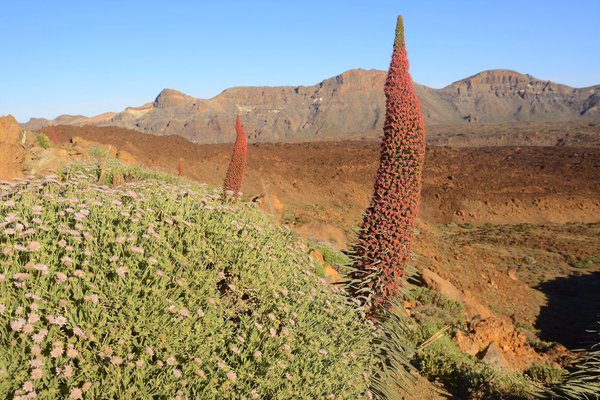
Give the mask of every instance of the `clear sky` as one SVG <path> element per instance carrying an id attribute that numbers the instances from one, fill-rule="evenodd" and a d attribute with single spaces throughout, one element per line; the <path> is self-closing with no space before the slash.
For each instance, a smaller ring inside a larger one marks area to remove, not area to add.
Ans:
<path id="1" fill-rule="evenodd" d="M 506 68 L 578 87 L 600 84 L 600 0 L 510 0 L 496 1 L 474 0 L 238 0 L 204 1 L 180 0 L 160 1 L 144 0 L 94 1 L 0 0 L 0 115 L 12 114 L 24 123 L 30 116 L 52 118 L 62 114 L 83 114 L 88 116 L 151 102 L 164 87 L 173 88 L 196 97 L 211 98 L 230 86 L 259 85 L 312 85 L 351 68 L 388 69 L 396 15 L 404 15 L 411 72 L 415 81 L 438 88 L 486 69 Z"/>

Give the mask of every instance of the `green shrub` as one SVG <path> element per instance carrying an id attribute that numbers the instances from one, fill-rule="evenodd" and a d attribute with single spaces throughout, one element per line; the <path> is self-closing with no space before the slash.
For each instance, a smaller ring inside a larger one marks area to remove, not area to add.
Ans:
<path id="1" fill-rule="evenodd" d="M 340 251 L 334 249 L 328 246 L 319 244 L 315 242 L 311 243 L 311 248 L 319 251 L 323 256 L 324 261 L 329 264 L 347 265 L 350 261 L 349 257 Z"/>
<path id="2" fill-rule="evenodd" d="M 370 347 L 372 328 L 347 304 L 345 299 L 315 277 L 309 257 L 295 248 L 292 234 L 272 226 L 267 218 L 251 205 L 220 205 L 218 190 L 155 179 L 135 181 L 112 188 L 97 184 L 100 166 L 78 167 L 55 177 L 0 187 L 0 398 L 18 398 L 34 391 L 38 398 L 90 398 L 215 399 L 244 398 L 287 399 L 291 398 L 324 399 L 334 394 L 336 399 L 365 398 L 374 358 Z M 141 171 L 119 167 L 126 172 L 143 176 Z M 105 176 L 115 176 L 110 167 Z"/>
<path id="3" fill-rule="evenodd" d="M 530 394 L 533 388 L 531 382 L 525 377 L 519 373 L 492 367 L 467 354 L 460 352 L 457 346 L 447 335 L 443 336 L 418 352 L 415 357 L 415 364 L 420 372 L 431 380 L 439 381 L 452 393 L 462 398 L 479 399 L 516 397 L 523 398 L 530 398 Z"/>
<path id="4" fill-rule="evenodd" d="M 600 257 L 591 257 L 589 258 L 569 263 L 572 267 L 582 269 L 586 269 L 590 268 L 596 264 L 600 264 Z"/>
<path id="5" fill-rule="evenodd" d="M 44 149 L 48 149 L 50 146 L 49 140 L 47 136 L 44 133 L 40 132 L 36 132 L 35 134 L 38 145 Z"/>
<path id="6" fill-rule="evenodd" d="M 415 308 L 416 317 L 421 320 L 425 320 L 434 325 L 439 329 L 446 325 L 463 325 L 465 321 L 465 314 L 464 305 L 460 302 L 452 300 L 443 294 L 425 287 L 412 286 L 408 292 L 409 298 L 419 303 L 419 306 Z"/>
<path id="7" fill-rule="evenodd" d="M 101 159 L 104 159 L 108 157 L 108 153 L 106 149 L 102 147 L 98 146 L 93 146 L 88 149 L 88 154 L 93 157 Z"/>
<path id="8" fill-rule="evenodd" d="M 557 384 L 564 380 L 564 379 L 568 373 L 567 371 L 561 368 L 548 364 L 534 364 L 530 367 L 523 373 L 534 381 L 543 384 Z"/>

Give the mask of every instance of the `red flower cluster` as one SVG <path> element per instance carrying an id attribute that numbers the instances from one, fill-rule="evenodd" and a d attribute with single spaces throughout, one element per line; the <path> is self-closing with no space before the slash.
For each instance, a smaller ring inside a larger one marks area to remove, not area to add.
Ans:
<path id="1" fill-rule="evenodd" d="M 183 159 L 181 158 L 179 158 L 178 163 L 178 176 L 183 176 Z"/>
<path id="2" fill-rule="evenodd" d="M 421 186 L 421 174 L 425 152 L 425 129 L 419 102 L 413 90 L 405 46 L 403 21 L 400 15 L 397 23 L 393 54 L 385 85 L 386 105 L 386 117 L 379 165 L 372 198 L 364 216 L 357 243 L 354 249 L 356 260 L 349 287 L 354 296 L 361 301 L 370 316 L 388 307 L 390 301 L 398 296 L 408 260 L 415 221 L 418 209 Z"/>
<path id="3" fill-rule="evenodd" d="M 245 170 L 247 155 L 247 139 L 239 115 L 236 121 L 236 131 L 237 135 L 233 150 L 232 156 L 224 182 L 223 187 L 223 199 L 227 198 L 229 192 L 233 193 L 233 200 L 237 197 L 241 189 Z"/>
<path id="4" fill-rule="evenodd" d="M 59 141 L 57 134 L 53 126 L 50 126 L 49 129 L 49 137 L 53 144 L 58 145 Z"/>

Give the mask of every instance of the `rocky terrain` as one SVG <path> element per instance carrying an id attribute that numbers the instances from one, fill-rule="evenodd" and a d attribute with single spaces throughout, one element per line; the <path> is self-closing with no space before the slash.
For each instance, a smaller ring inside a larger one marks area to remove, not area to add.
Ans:
<path id="1" fill-rule="evenodd" d="M 378 136 L 383 124 L 385 105 L 383 87 L 386 75 L 385 71 L 356 69 L 348 71 L 313 86 L 281 87 L 237 87 L 228 89 L 211 99 L 199 99 L 171 89 L 164 89 L 154 101 L 138 107 L 130 107 L 119 113 L 105 113 L 91 118 L 64 115 L 52 120 L 32 118 L 25 126 L 29 129 L 36 130 L 48 125 L 76 125 L 117 126 L 157 135 L 180 135 L 196 143 L 220 143 L 231 142 L 236 115 L 241 115 L 251 141 L 278 141 L 301 140 L 309 141 L 357 136 Z M 600 85 L 578 89 L 507 70 L 491 70 L 463 79 L 441 89 L 433 89 L 416 83 L 415 90 L 422 104 L 424 116 L 429 126 L 444 125 L 491 124 L 517 122 L 596 121 L 600 120 Z"/>
<path id="2" fill-rule="evenodd" d="M 597 123 L 579 121 L 575 123 L 545 123 L 468 125 L 468 129 L 430 129 L 430 142 L 447 145 L 458 143 L 464 147 L 430 146 L 427 151 L 421 209 L 413 262 L 422 285 L 464 306 L 463 314 L 450 314 L 464 322 L 451 339 L 463 353 L 521 371 L 540 364 L 558 366 L 567 364 L 573 355 L 569 350 L 585 345 L 585 331 L 596 322 L 593 305 L 599 303 L 600 285 L 600 152 Z M 249 146 L 244 196 L 272 215 L 275 222 L 286 226 L 305 238 L 340 249 L 348 248 L 369 198 L 378 161 L 379 143 L 373 140 L 333 141 L 286 143 L 254 143 Z M 194 144 L 177 135 L 160 137 L 122 128 L 60 125 L 54 127 L 58 143 L 42 144 L 34 132 L 24 130 L 10 117 L 0 118 L 0 150 L 2 156 L 11 158 L 12 163 L 0 163 L 0 176 L 4 178 L 43 175 L 71 162 L 85 160 L 91 156 L 115 158 L 128 165 L 137 165 L 175 174 L 181 158 L 185 177 L 218 186 L 222 183 L 231 152 L 230 144 Z M 311 254 L 334 282 L 339 279 L 338 267 L 316 249 Z M 432 313 L 431 304 L 417 301 L 404 304 L 415 315 L 426 319 Z M 549 146 L 500 146 L 515 137 L 525 145 L 539 140 Z M 481 147 L 480 143 L 489 143 L 492 137 L 496 146 Z M 41 130 L 51 136 L 49 127 Z M 427 398 L 435 397 L 426 389 Z"/>

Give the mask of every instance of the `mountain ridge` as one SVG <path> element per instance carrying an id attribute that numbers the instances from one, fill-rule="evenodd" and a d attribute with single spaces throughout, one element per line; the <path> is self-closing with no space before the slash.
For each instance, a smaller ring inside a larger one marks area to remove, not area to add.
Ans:
<path id="1" fill-rule="evenodd" d="M 163 89 L 153 101 L 137 107 L 128 107 L 119 113 L 105 113 L 92 117 L 62 115 L 53 120 L 31 118 L 25 125 L 29 129 L 37 129 L 49 125 L 76 125 L 117 126 L 157 135 L 177 134 L 197 143 L 220 143 L 233 141 L 235 117 L 240 113 L 251 141 L 279 141 L 325 137 L 342 138 L 350 134 L 378 131 L 382 128 L 385 115 L 385 97 L 383 91 L 386 75 L 386 71 L 376 70 L 353 69 L 310 86 L 240 86 L 228 88 L 212 98 L 200 99 L 171 88 Z M 415 83 L 415 90 L 421 102 L 424 116 L 428 125 L 476 123 L 496 123 L 530 121 L 563 121 L 600 120 L 600 85 L 583 88 L 575 88 L 506 69 L 483 71 L 438 89 Z"/>

